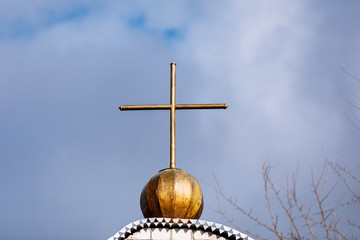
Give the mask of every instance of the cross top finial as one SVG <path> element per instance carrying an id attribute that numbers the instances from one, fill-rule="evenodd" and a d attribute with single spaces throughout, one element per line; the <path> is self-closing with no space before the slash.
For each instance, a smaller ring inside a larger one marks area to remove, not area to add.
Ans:
<path id="1" fill-rule="evenodd" d="M 170 110 L 170 168 L 176 168 L 175 157 L 175 114 L 176 110 L 187 109 L 226 109 L 228 106 L 225 104 L 175 104 L 175 89 L 176 83 L 175 85 L 176 77 L 175 73 L 176 71 L 176 63 L 172 62 L 170 65 L 171 69 L 170 77 L 171 81 L 170 96 L 170 104 L 164 105 L 123 105 L 118 108 L 122 111 L 129 110 Z"/>

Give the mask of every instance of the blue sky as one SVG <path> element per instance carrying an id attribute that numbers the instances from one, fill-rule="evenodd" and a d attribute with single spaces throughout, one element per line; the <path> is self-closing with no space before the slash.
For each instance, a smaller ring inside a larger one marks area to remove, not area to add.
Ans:
<path id="1" fill-rule="evenodd" d="M 216 195 L 206 184 L 214 184 L 213 171 L 226 193 L 238 199 L 240 205 L 261 215 L 265 208 L 261 175 L 261 163 L 268 158 L 273 168 L 273 172 L 280 183 L 285 171 L 295 171 L 298 161 L 300 165 L 301 190 L 309 193 L 310 165 L 316 170 L 321 168 L 324 155 L 350 168 L 355 167 L 360 154 L 360 133 L 343 114 L 359 119 L 359 112 L 348 104 L 347 100 L 356 102 L 354 95 L 359 94 L 357 82 L 342 71 L 341 67 L 356 76 L 360 76 L 360 58 L 359 3 L 355 1 L 270 1 L 91 1 L 30 0 L 26 1 L 6 0 L 0 3 L 0 200 L 1 205 L 0 239 L 19 239 L 25 236 L 29 239 L 106 239 L 127 224 L 142 217 L 139 205 L 140 192 L 150 177 L 169 165 L 169 112 L 121 112 L 116 108 L 123 104 L 164 104 L 169 102 L 169 62 L 177 62 L 177 103 L 228 103 L 228 110 L 181 111 L 177 113 L 177 167 L 187 171 L 197 178 L 202 186 L 206 204 L 202 219 L 227 224 L 219 215 L 210 209 L 217 206 Z M 247 220 L 229 209 L 229 215 L 246 227 L 253 227 Z"/>

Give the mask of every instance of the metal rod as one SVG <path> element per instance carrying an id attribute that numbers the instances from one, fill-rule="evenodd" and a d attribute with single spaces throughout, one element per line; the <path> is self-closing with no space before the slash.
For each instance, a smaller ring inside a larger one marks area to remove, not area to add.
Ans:
<path id="1" fill-rule="evenodd" d="M 118 108 L 122 111 L 131 110 L 168 110 L 172 107 L 169 105 L 123 105 Z"/>
<path id="2" fill-rule="evenodd" d="M 175 74 L 176 70 L 176 65 L 174 62 L 170 64 L 171 68 L 171 91 L 170 104 L 171 108 L 170 109 L 170 168 L 176 168 L 175 157 L 175 109 L 176 111 L 175 104 L 176 106 L 175 99 L 175 85 L 176 78 Z"/>
<path id="3" fill-rule="evenodd" d="M 176 109 L 182 110 L 183 109 L 226 109 L 228 106 L 225 104 L 177 104 L 176 107 Z"/>
<path id="4" fill-rule="evenodd" d="M 193 109 L 226 109 L 228 106 L 225 104 L 176 104 L 175 106 L 176 110 Z M 169 110 L 171 109 L 171 105 L 123 105 L 118 108 L 122 111 L 133 110 Z"/>

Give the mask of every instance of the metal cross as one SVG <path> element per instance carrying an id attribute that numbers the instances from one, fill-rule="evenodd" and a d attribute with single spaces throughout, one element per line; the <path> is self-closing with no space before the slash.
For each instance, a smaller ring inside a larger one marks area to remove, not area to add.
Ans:
<path id="1" fill-rule="evenodd" d="M 118 108 L 122 111 L 129 110 L 170 110 L 170 168 L 176 168 L 175 159 L 175 111 L 182 109 L 226 109 L 228 106 L 225 104 L 175 104 L 175 75 L 176 63 L 170 63 L 171 71 L 170 77 L 171 79 L 171 89 L 170 104 L 164 105 L 123 105 Z"/>

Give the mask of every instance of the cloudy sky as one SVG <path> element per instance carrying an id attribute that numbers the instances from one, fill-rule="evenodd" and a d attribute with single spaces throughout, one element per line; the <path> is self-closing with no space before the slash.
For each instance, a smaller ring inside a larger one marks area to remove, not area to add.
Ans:
<path id="1" fill-rule="evenodd" d="M 355 102 L 359 84 L 340 68 L 360 77 L 360 4 L 357 0 L 343 1 L 263 1 L 170 1 L 0 0 L 0 239 L 106 239 L 130 222 L 142 218 L 139 203 L 140 190 L 152 176 L 169 165 L 169 113 L 165 111 L 121 112 L 117 108 L 123 104 L 167 104 L 169 100 L 169 62 L 177 62 L 177 103 L 228 103 L 228 110 L 177 111 L 177 167 L 186 170 L 198 179 L 203 190 L 206 205 L 201 219 L 227 224 L 225 220 L 210 208 L 217 208 L 216 195 L 207 184 L 214 185 L 213 172 L 225 193 L 238 199 L 240 205 L 267 219 L 262 212 L 265 206 L 261 170 L 262 161 L 268 159 L 279 182 L 286 171 L 293 172 L 299 162 L 300 184 L 309 193 L 310 166 L 320 170 L 326 156 L 352 169 L 360 155 L 360 133 L 343 114 L 352 119 L 360 118 L 359 111 L 349 105 L 347 101 Z M 228 214 L 246 228 L 253 227 L 247 219 L 230 210 Z"/>

